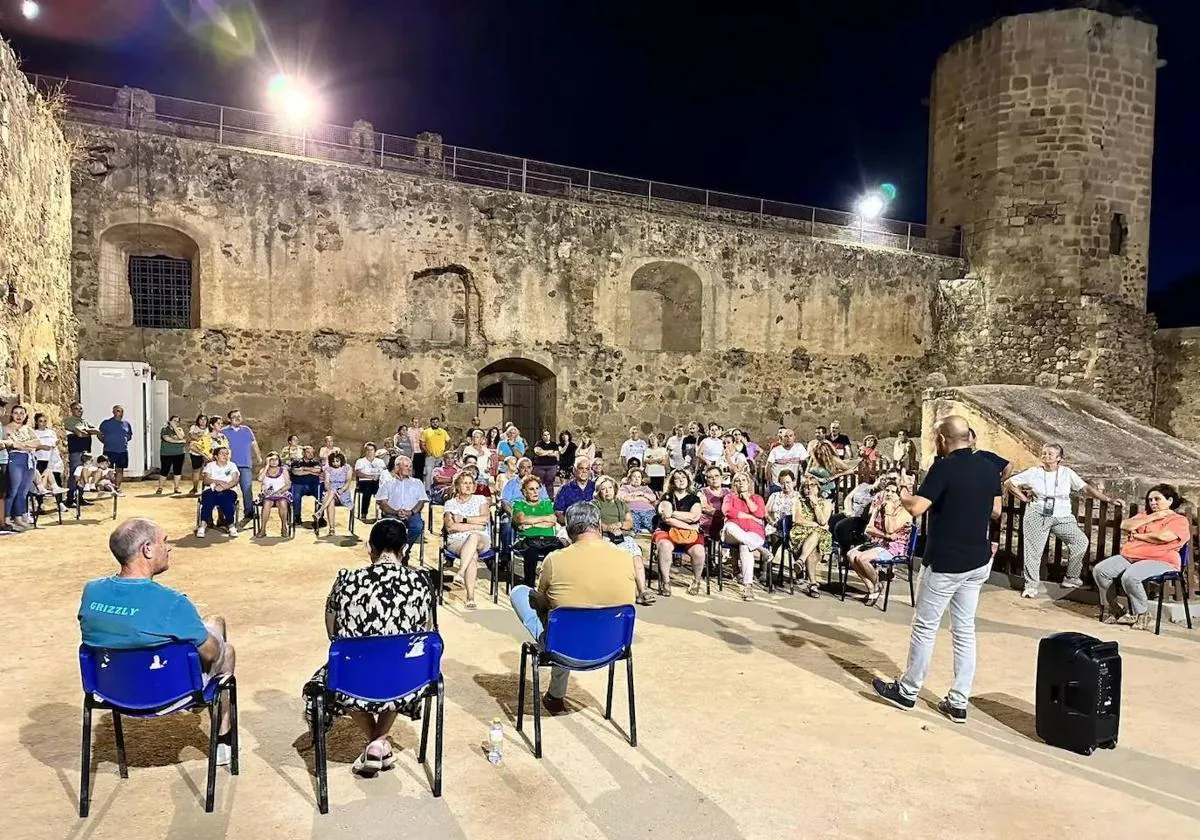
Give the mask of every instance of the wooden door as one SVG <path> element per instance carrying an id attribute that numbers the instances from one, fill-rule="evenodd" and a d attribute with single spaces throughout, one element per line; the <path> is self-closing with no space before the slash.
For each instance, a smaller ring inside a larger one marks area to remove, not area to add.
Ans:
<path id="1" fill-rule="evenodd" d="M 534 381 L 508 380 L 503 383 L 503 406 L 504 420 L 516 424 L 526 441 L 536 440 L 539 433 L 537 418 L 537 385 Z"/>

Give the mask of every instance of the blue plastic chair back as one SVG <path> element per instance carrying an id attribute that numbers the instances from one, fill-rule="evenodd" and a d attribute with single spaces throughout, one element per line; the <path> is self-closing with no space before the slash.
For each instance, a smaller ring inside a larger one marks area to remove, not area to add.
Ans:
<path id="1" fill-rule="evenodd" d="M 915 557 L 919 536 L 919 526 L 913 522 L 906 548 L 906 556 L 911 559 Z"/>
<path id="2" fill-rule="evenodd" d="M 632 645 L 635 614 L 632 604 L 608 607 L 559 607 L 550 612 L 545 633 L 543 649 L 550 658 L 560 660 L 578 669 L 596 668 L 620 658 Z"/>
<path id="3" fill-rule="evenodd" d="M 328 689 L 360 700 L 382 702 L 391 701 L 420 690 L 438 679 L 443 649 L 443 640 L 437 632 L 419 632 L 410 634 L 338 639 L 331 643 L 328 656 L 328 669 L 326 685 Z"/>
<path id="4" fill-rule="evenodd" d="M 92 648 L 81 644 L 79 650 L 81 677 L 84 692 L 92 695 L 103 703 L 134 712 L 142 711 L 150 713 L 172 706 L 203 691 L 204 684 L 200 659 L 196 646 L 187 642 L 173 642 L 149 648 L 117 649 Z"/>
<path id="5" fill-rule="evenodd" d="M 1181 568 L 1181 573 L 1186 573 L 1190 562 L 1191 544 L 1190 540 L 1184 543 L 1180 550 Z"/>

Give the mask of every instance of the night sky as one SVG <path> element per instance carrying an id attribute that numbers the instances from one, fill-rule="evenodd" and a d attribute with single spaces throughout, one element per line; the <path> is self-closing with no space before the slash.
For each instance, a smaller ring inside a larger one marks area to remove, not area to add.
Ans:
<path id="1" fill-rule="evenodd" d="M 432 129 L 454 144 L 650 179 L 846 210 L 865 186 L 891 181 L 900 191 L 887 216 L 924 222 L 929 81 L 938 55 L 958 39 L 1000 15 L 1054 7 L 1047 2 L 807 2 L 711 3 L 670 0 L 258 0 L 40 0 L 43 14 L 31 24 L 19 17 L 20 0 L 0 0 L 0 30 L 15 44 L 27 70 L 249 108 L 264 108 L 265 81 L 279 69 L 303 74 L 321 86 L 328 122 L 370 119 L 378 130 L 407 135 Z M 1200 84 L 1200 4 L 1177 0 L 1146 0 L 1138 5 L 1159 27 L 1159 55 L 1169 63 L 1159 74 L 1150 277 L 1152 305 L 1165 325 L 1200 324 L 1200 250 L 1190 246 L 1200 228 L 1195 102 Z M 210 22 L 227 13 L 243 37 L 218 36 Z"/>

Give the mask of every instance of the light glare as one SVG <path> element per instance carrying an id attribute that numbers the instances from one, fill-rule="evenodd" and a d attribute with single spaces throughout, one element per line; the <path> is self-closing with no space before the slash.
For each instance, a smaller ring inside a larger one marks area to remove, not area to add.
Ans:
<path id="1" fill-rule="evenodd" d="M 34 0 L 24 0 L 21 5 L 21 12 L 25 19 L 30 20 L 35 20 L 40 14 L 40 5 Z"/>
<path id="2" fill-rule="evenodd" d="M 272 109 L 286 121 L 293 124 L 302 124 L 312 121 L 317 112 L 317 101 L 313 93 L 305 86 L 286 74 L 278 73 L 270 80 L 267 90 L 267 97 Z"/>
<path id="3" fill-rule="evenodd" d="M 860 198 L 856 208 L 858 213 L 865 219 L 874 219 L 879 217 L 883 212 L 885 205 L 884 199 L 879 194 L 873 193 Z"/>

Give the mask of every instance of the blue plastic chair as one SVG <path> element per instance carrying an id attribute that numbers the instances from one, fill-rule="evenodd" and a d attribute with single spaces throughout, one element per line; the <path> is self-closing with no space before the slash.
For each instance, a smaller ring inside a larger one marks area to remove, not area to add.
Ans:
<path id="1" fill-rule="evenodd" d="M 79 654 L 83 693 L 82 754 L 79 811 L 80 817 L 87 817 L 90 802 L 91 724 L 93 710 L 109 710 L 112 715 L 120 778 L 128 778 L 121 716 L 148 718 L 185 711 L 208 709 L 210 726 L 205 812 L 213 812 L 219 723 L 217 705 L 222 694 L 227 692 L 231 718 L 231 774 L 238 775 L 238 729 L 236 681 L 232 675 L 215 677 L 205 683 L 197 647 L 187 642 L 173 642 L 151 648 L 109 649 L 80 646 Z"/>
<path id="2" fill-rule="evenodd" d="M 886 575 L 886 580 L 882 607 L 882 611 L 886 613 L 890 594 L 890 588 L 895 574 L 885 574 L 893 571 L 898 565 L 907 568 L 910 593 L 910 602 L 915 608 L 914 563 L 915 554 L 919 536 L 919 527 L 915 522 L 911 530 L 904 554 L 894 557 L 890 560 L 873 560 L 872 565 Z M 849 582 L 850 568 L 848 560 L 842 555 L 839 564 L 839 569 L 841 589 L 841 600 L 844 601 Z"/>
<path id="3" fill-rule="evenodd" d="M 338 639 L 333 641 L 329 649 L 325 690 L 313 695 L 315 713 L 311 717 L 311 733 L 314 746 L 318 784 L 318 807 L 321 814 L 328 814 L 328 784 L 326 742 L 326 726 L 336 707 L 334 694 L 340 694 L 366 701 L 389 702 L 417 692 L 424 705 L 417 762 L 425 764 L 431 705 L 436 696 L 437 705 L 432 792 L 435 797 L 441 797 L 444 724 L 444 682 L 441 670 L 443 640 L 437 632 L 419 632 L 414 634 Z"/>
<path id="4" fill-rule="evenodd" d="M 1188 630 L 1192 629 L 1192 621 L 1190 611 L 1188 590 L 1189 586 L 1188 569 L 1191 550 L 1190 542 L 1186 542 L 1180 549 L 1181 569 L 1171 571 L 1145 579 L 1144 583 L 1154 583 L 1158 585 L 1157 613 L 1156 617 L 1155 634 L 1159 635 L 1161 631 L 1161 623 L 1166 583 L 1178 582 L 1182 583 L 1184 611 Z"/>
<path id="5" fill-rule="evenodd" d="M 629 737 L 631 746 L 637 747 L 636 711 L 632 649 L 635 609 L 633 604 L 609 607 L 560 607 L 550 612 L 541 644 L 531 641 L 522 643 L 517 706 L 516 730 L 522 731 L 525 695 L 527 661 L 532 664 L 534 737 L 534 756 L 541 759 L 541 697 L 539 668 L 558 665 L 573 671 L 586 671 L 608 666 L 608 684 L 604 719 L 611 719 L 612 703 L 616 661 L 626 660 L 630 726 Z"/>

